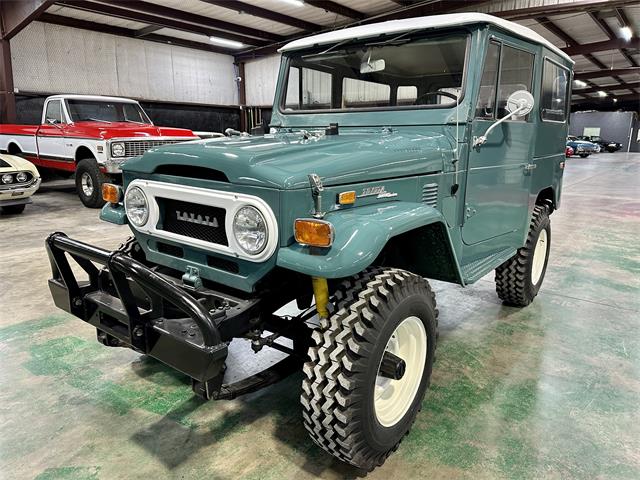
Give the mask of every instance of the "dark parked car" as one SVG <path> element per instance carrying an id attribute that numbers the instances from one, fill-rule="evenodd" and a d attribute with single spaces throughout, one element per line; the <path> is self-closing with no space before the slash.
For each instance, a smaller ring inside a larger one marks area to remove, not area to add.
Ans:
<path id="1" fill-rule="evenodd" d="M 604 150 L 611 153 L 619 150 L 622 148 L 622 144 L 614 141 L 606 141 L 599 136 L 577 136 L 578 139 L 598 144 L 601 148 L 601 151 Z"/>
<path id="2" fill-rule="evenodd" d="M 579 140 L 572 136 L 568 136 L 567 139 L 566 146 L 571 148 L 573 151 L 572 155 L 578 155 L 583 158 L 587 157 L 593 153 L 597 153 L 598 148 L 597 144 L 592 143 L 588 141 Z"/>

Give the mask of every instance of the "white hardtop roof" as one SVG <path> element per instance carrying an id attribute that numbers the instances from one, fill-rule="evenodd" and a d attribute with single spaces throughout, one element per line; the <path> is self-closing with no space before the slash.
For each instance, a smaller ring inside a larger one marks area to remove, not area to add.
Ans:
<path id="1" fill-rule="evenodd" d="M 135 100 L 126 98 L 118 97 L 105 96 L 93 95 L 85 95 L 63 94 L 58 95 L 54 95 L 47 98 L 52 99 L 76 99 L 81 100 L 100 101 L 109 102 L 132 103 L 139 103 Z"/>
<path id="2" fill-rule="evenodd" d="M 406 31 L 459 26 L 480 23 L 492 24 L 528 40 L 544 45 L 568 61 L 574 63 L 572 59 L 559 48 L 533 30 L 510 21 L 491 15 L 480 13 L 455 13 L 439 15 L 419 17 L 396 20 L 347 28 L 324 33 L 292 41 L 281 48 L 280 52 L 290 51 L 315 46 L 330 44 L 350 39 L 362 39 L 377 36 L 383 34 L 390 34 L 401 33 Z"/>

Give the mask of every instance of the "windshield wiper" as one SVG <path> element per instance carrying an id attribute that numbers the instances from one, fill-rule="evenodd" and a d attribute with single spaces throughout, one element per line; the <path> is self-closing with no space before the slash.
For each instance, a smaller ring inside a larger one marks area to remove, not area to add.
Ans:
<path id="1" fill-rule="evenodd" d="M 100 119 L 92 118 L 88 118 L 83 120 L 84 121 L 94 121 L 98 122 L 107 123 L 111 124 L 112 122 Z"/>

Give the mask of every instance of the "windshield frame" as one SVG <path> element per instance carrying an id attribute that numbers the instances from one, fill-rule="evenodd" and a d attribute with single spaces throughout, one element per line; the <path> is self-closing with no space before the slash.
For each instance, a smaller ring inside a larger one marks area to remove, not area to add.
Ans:
<path id="1" fill-rule="evenodd" d="M 148 116 L 138 101 L 119 101 L 95 99 L 73 98 L 67 98 L 63 100 L 67 111 L 67 115 L 71 123 L 76 123 L 89 122 L 92 120 L 77 120 L 73 118 L 71 107 L 69 101 L 87 102 L 96 103 L 105 103 L 114 104 L 133 105 L 139 108 L 143 118 L 147 120 L 145 123 L 129 120 L 114 121 L 106 120 L 97 120 L 98 122 L 107 124 L 108 123 L 130 123 L 134 125 L 153 125 L 153 123 Z"/>
<path id="2" fill-rule="evenodd" d="M 344 114 L 389 111 L 403 111 L 445 109 L 457 108 L 465 98 L 468 82 L 470 53 L 473 41 L 473 36 L 471 30 L 456 28 L 454 29 L 444 29 L 435 31 L 418 31 L 412 34 L 407 34 L 407 38 L 416 41 L 424 39 L 435 39 L 448 37 L 456 35 L 463 35 L 466 40 L 460 95 L 457 101 L 445 104 L 409 105 L 355 108 L 349 109 L 309 109 L 287 110 L 285 106 L 289 79 L 290 65 L 293 56 L 317 54 L 334 47 L 338 44 L 317 46 L 311 49 L 301 49 L 286 53 L 282 57 L 282 67 L 284 71 L 284 76 L 281 82 L 281 86 L 277 89 L 277 95 L 276 102 L 278 113 L 286 116 L 297 115 L 322 114 Z M 346 43 L 340 47 L 347 46 L 354 47 L 384 40 L 377 37 L 373 37 L 354 42 Z M 390 39 L 398 35 L 394 34 Z"/>

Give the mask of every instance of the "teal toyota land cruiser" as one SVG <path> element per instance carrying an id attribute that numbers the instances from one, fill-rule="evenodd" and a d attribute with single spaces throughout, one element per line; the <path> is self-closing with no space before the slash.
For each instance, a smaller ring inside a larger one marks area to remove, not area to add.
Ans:
<path id="1" fill-rule="evenodd" d="M 238 135 L 160 147 L 124 163 L 122 186 L 105 185 L 102 220 L 130 226 L 133 236 L 112 253 L 54 232 L 46 241 L 53 273 L 49 286 L 56 305 L 96 327 L 98 340 L 108 346 L 128 347 L 151 356 L 191 377 L 194 393 L 208 399 L 226 399 L 261 388 L 298 369 L 304 372 L 301 389 L 302 419 L 313 441 L 337 458 L 368 471 L 382 464 L 409 430 L 420 409 L 431 376 L 438 333 L 438 309 L 427 278 L 468 286 L 494 269 L 497 295 L 506 304 L 523 308 L 535 299 L 545 275 L 551 239 L 550 216 L 560 205 L 573 62 L 569 57 L 535 32 L 497 17 L 472 13 L 408 19 L 344 29 L 297 40 L 283 47 L 270 131 L 265 136 Z M 256 375 L 228 385 L 223 380 L 229 342 L 246 338 L 257 353 L 265 346 L 287 352 L 285 359 Z M 299 314 L 285 317 L 274 313 L 295 300 Z M 86 271 L 87 280 L 77 280 L 71 261 Z"/>

